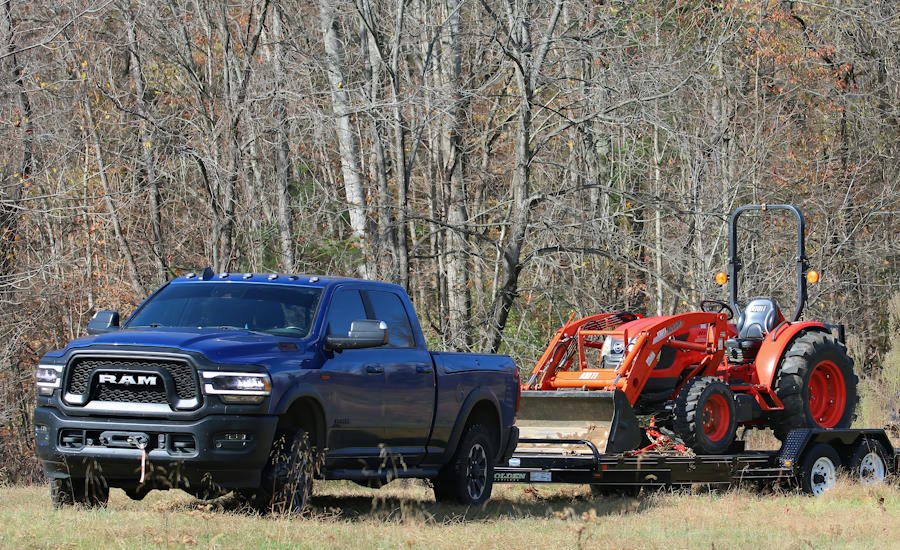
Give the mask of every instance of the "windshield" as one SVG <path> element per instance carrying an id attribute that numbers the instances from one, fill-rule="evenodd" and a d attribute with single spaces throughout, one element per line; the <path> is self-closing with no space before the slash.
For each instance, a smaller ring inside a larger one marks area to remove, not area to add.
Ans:
<path id="1" fill-rule="evenodd" d="M 310 333 L 322 289 L 303 287 L 231 282 L 204 282 L 169 285 L 154 296 L 129 319 L 126 328 L 147 327 L 232 328 L 295 337 L 304 337 Z"/>

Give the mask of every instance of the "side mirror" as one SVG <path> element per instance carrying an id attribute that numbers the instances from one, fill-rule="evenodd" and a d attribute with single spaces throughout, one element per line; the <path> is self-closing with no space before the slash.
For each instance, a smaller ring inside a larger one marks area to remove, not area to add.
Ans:
<path id="1" fill-rule="evenodd" d="M 88 324 L 87 331 L 88 335 L 97 335 L 112 332 L 119 330 L 120 317 L 118 311 L 108 310 L 101 310 L 94 315 Z"/>
<path id="2" fill-rule="evenodd" d="M 389 339 L 388 331 L 388 327 L 385 322 L 377 320 L 356 320 L 351 323 L 351 329 L 346 336 L 330 335 L 326 337 L 325 348 L 329 350 L 361 349 L 366 348 L 377 347 L 388 343 Z"/>

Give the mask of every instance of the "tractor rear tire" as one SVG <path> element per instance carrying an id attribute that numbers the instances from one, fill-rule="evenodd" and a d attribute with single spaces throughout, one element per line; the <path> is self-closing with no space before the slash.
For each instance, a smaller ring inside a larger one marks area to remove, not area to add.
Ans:
<path id="1" fill-rule="evenodd" d="M 734 397 L 733 393 L 724 382 L 715 377 L 697 377 L 687 382 L 678 395 L 675 403 L 673 427 L 686 446 L 692 449 L 699 454 L 722 454 L 730 448 L 735 438 L 736 424 Z"/>
<path id="2" fill-rule="evenodd" d="M 855 409 L 858 401 L 857 390 L 858 379 L 853 370 L 853 361 L 848 355 L 845 347 L 829 334 L 822 332 L 807 332 L 793 341 L 786 350 L 774 386 L 775 392 L 784 404 L 784 411 L 773 414 L 771 426 L 776 437 L 783 441 L 791 430 L 801 428 L 849 428 L 855 417 Z"/>

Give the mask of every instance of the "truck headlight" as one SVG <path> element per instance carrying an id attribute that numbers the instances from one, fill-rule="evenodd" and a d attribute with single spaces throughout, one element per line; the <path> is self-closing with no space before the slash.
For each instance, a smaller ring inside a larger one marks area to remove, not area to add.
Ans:
<path id="1" fill-rule="evenodd" d="M 35 374 L 35 379 L 37 388 L 39 395 L 46 396 L 51 396 L 55 390 L 61 386 L 61 381 L 62 365 L 45 365 L 39 364 Z"/>
<path id="2" fill-rule="evenodd" d="M 202 375 L 204 380 L 204 393 L 208 395 L 219 395 L 223 402 L 239 404 L 254 404 L 262 402 L 271 392 L 271 379 L 267 374 L 259 373 L 204 371 Z"/>

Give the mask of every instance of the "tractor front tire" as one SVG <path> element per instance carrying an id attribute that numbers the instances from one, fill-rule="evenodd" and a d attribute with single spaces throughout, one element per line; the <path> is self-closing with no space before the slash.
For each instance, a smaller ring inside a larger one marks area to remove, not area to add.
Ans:
<path id="1" fill-rule="evenodd" d="M 855 409 L 858 401 L 857 390 L 858 379 L 853 370 L 853 361 L 848 355 L 845 347 L 829 334 L 822 332 L 807 332 L 793 341 L 786 350 L 774 386 L 775 392 L 784 405 L 784 411 L 774 414 L 771 426 L 776 437 L 783 441 L 792 429 L 805 428 L 849 428 L 855 416 Z"/>
<path id="2" fill-rule="evenodd" d="M 726 384 L 716 377 L 697 377 L 687 382 L 678 395 L 675 403 L 673 427 L 686 446 L 692 449 L 699 454 L 722 454 L 730 448 L 734 440 L 736 428 L 735 406 L 733 393 Z"/>

